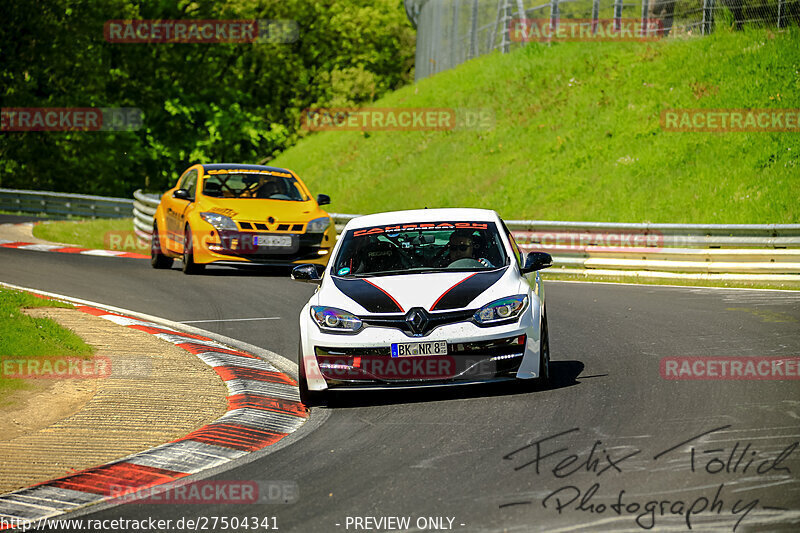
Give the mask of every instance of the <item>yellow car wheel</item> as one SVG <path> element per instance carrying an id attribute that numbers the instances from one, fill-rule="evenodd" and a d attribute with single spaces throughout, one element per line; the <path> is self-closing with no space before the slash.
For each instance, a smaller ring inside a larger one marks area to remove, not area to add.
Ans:
<path id="1" fill-rule="evenodd" d="M 151 266 L 156 269 L 168 269 L 172 267 L 174 260 L 163 253 L 160 242 L 160 238 L 158 224 L 154 222 L 151 238 L 151 248 L 150 252 L 151 258 Z"/>
<path id="2" fill-rule="evenodd" d="M 191 228 L 187 225 L 184 235 L 183 264 L 182 270 L 184 274 L 191 275 L 198 274 L 204 270 L 205 265 L 196 264 L 194 260 L 193 245 L 193 238 Z"/>

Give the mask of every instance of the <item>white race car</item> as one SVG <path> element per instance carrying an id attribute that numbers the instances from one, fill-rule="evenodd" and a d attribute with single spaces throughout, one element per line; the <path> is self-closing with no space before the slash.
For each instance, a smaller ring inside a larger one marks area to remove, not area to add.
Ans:
<path id="1" fill-rule="evenodd" d="M 324 270 L 314 265 L 300 265 L 293 270 L 292 279 L 320 284 L 318 289 L 300 313 L 299 383 L 301 398 L 308 406 L 319 402 L 326 391 L 342 388 L 426 387 L 514 379 L 535 379 L 545 384 L 549 378 L 549 351 L 544 291 L 538 270 L 552 265 L 552 258 L 546 253 L 530 252 L 525 260 L 506 225 L 494 211 L 478 209 L 426 209 L 373 214 L 352 219 L 346 226 Z"/>

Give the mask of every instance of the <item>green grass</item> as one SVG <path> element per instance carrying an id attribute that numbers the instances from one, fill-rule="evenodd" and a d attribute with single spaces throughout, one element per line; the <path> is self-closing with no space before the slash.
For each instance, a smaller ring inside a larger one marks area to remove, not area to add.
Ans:
<path id="1" fill-rule="evenodd" d="M 133 231 L 133 223 L 131 218 L 124 219 L 100 219 L 76 221 L 42 222 L 33 227 L 33 235 L 38 238 L 54 242 L 76 245 L 85 248 L 115 250 L 145 254 L 149 253 L 149 247 L 138 242 Z"/>
<path id="2" fill-rule="evenodd" d="M 407 208 L 467 206 L 495 209 L 506 219 L 697 223 L 800 223 L 800 135 L 796 133 L 687 133 L 663 131 L 659 123 L 662 110 L 691 108 L 800 108 L 800 31 L 796 28 L 779 32 L 755 29 L 738 32 L 722 29 L 704 38 L 672 38 L 650 43 L 627 42 L 531 44 L 512 53 L 483 56 L 386 96 L 373 107 L 438 107 L 486 109 L 495 115 L 495 126 L 484 131 L 410 132 L 324 132 L 310 135 L 269 163 L 296 170 L 315 192 L 332 195 L 331 212 L 368 213 Z"/>
<path id="3" fill-rule="evenodd" d="M 570 272 L 570 269 L 555 269 L 543 271 L 542 276 L 544 280 L 584 281 L 651 285 L 671 285 L 680 286 L 734 288 L 800 290 L 800 282 L 794 281 L 779 282 L 755 281 L 709 280 L 700 280 L 669 278 L 653 278 L 630 276 L 591 275 L 587 276 L 580 272 Z"/>
<path id="4" fill-rule="evenodd" d="M 0 288 L 0 364 L 3 360 L 49 356 L 90 357 L 94 352 L 94 348 L 84 343 L 82 339 L 70 331 L 62 327 L 52 320 L 43 318 L 33 318 L 22 313 L 21 308 L 50 307 L 70 308 L 74 306 L 55 301 L 38 298 L 29 293 Z M 5 371 L 0 371 L 0 398 L 14 390 L 26 388 L 26 380 L 14 378 L 5 378 Z"/>

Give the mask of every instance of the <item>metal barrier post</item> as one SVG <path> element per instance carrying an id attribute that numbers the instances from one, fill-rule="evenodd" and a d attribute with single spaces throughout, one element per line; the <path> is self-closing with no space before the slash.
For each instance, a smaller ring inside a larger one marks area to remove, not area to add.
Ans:
<path id="1" fill-rule="evenodd" d="M 523 3 L 523 0 L 517 0 L 517 7 L 518 17 L 521 19 L 525 19 L 526 17 L 525 11 Z"/>
<path id="2" fill-rule="evenodd" d="M 503 9 L 502 19 L 503 29 L 501 47 L 502 53 L 508 53 L 510 50 L 510 23 L 512 19 L 512 10 L 510 1 L 506 0 Z"/>
<path id="3" fill-rule="evenodd" d="M 703 16 L 701 28 L 701 35 L 707 35 L 711 33 L 713 22 L 713 18 L 714 0 L 703 0 Z"/>
<path id="4" fill-rule="evenodd" d="M 643 38 L 648 36 L 649 31 L 648 28 L 648 24 L 649 16 L 648 18 L 649 8 L 649 0 L 642 0 L 641 17 L 641 35 Z"/>
<path id="5" fill-rule="evenodd" d="M 478 42 L 477 38 L 478 12 L 478 0 L 473 0 L 471 21 L 470 40 L 470 58 L 474 58 L 478 56 Z"/>
<path id="6" fill-rule="evenodd" d="M 621 21 L 623 4 L 623 0 L 614 0 L 614 27 L 616 31 L 621 31 Z"/>
<path id="7" fill-rule="evenodd" d="M 551 9 L 550 18 L 551 28 L 551 32 L 555 32 L 557 29 L 560 16 L 559 7 L 559 0 L 551 0 L 550 5 Z"/>
<path id="8" fill-rule="evenodd" d="M 459 52 L 458 26 L 459 6 L 459 1 L 455 0 L 453 3 L 453 13 L 452 24 L 450 33 L 451 43 L 451 60 L 447 66 L 448 69 L 460 63 L 456 59 L 456 57 Z"/>

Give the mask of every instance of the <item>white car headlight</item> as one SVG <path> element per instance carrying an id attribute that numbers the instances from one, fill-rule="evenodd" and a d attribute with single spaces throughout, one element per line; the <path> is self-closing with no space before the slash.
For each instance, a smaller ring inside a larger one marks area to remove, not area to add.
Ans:
<path id="1" fill-rule="evenodd" d="M 308 233 L 323 233 L 327 229 L 330 224 L 330 217 L 322 217 L 313 220 L 308 223 L 306 231 Z"/>
<path id="2" fill-rule="evenodd" d="M 527 307 L 528 303 L 528 295 L 517 295 L 499 299 L 485 305 L 474 314 L 473 319 L 478 325 L 490 325 L 497 322 L 503 322 L 518 318 Z"/>
<path id="3" fill-rule="evenodd" d="M 228 230 L 236 231 L 238 229 L 236 223 L 229 217 L 221 214 L 210 212 L 201 212 L 200 215 L 203 219 L 214 227 L 219 231 Z"/>
<path id="4" fill-rule="evenodd" d="M 354 315 L 346 311 L 332 307 L 322 306 L 312 306 L 310 311 L 312 317 L 319 326 L 321 330 L 330 332 L 341 333 L 354 333 L 361 329 L 362 325 L 362 321 Z"/>

